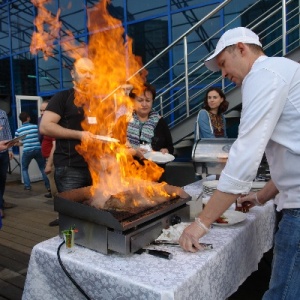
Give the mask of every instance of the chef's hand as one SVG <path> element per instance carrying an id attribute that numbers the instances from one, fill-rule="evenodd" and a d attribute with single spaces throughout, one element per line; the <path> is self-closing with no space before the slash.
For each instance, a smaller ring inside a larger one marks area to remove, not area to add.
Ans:
<path id="1" fill-rule="evenodd" d="M 258 205 L 259 206 L 262 204 L 258 202 L 258 200 L 257 193 L 252 192 L 246 195 L 242 195 L 238 198 L 237 199 L 237 205 L 238 207 L 242 207 L 249 210 L 250 209 L 253 207 Z"/>
<path id="2" fill-rule="evenodd" d="M 192 252 L 196 252 L 205 249 L 199 244 L 199 240 L 206 232 L 201 228 L 194 222 L 192 224 L 185 228 L 180 238 L 179 239 L 179 243 L 182 248 L 186 251 Z"/>

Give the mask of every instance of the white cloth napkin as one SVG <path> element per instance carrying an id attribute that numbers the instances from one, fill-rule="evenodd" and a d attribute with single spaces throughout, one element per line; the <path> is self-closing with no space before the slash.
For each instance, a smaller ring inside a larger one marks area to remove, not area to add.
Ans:
<path id="1" fill-rule="evenodd" d="M 181 235 L 183 231 L 190 223 L 184 222 L 177 224 L 171 226 L 167 229 L 163 229 L 162 234 L 155 240 L 157 241 L 164 240 L 162 241 L 167 241 L 178 242 Z"/>

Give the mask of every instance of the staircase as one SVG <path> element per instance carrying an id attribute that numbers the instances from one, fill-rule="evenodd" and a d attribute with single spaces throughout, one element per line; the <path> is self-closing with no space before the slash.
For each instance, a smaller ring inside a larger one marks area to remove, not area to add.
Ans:
<path id="1" fill-rule="evenodd" d="M 188 117 L 183 121 L 171 128 L 171 132 L 173 137 L 174 143 L 175 153 L 179 157 L 179 161 L 181 156 L 181 160 L 186 160 L 190 155 L 192 148 L 194 140 L 194 136 L 193 132 L 197 114 L 197 112 Z M 235 87 L 226 93 L 226 97 L 229 102 L 229 107 L 226 113 L 228 118 L 227 119 L 227 124 L 230 124 L 231 116 L 229 115 L 234 115 L 234 112 L 240 112 L 242 108 L 240 87 Z M 300 63 L 300 46 L 292 51 L 284 56 Z"/>
<path id="2" fill-rule="evenodd" d="M 252 29 L 260 38 L 267 56 L 284 56 L 300 62 L 300 43 L 299 16 L 300 12 L 299 1 L 269 0 L 250 1 L 226 0 L 221 3 L 186 32 L 150 61 L 144 67 L 150 72 L 156 68 L 160 62 L 166 59 L 173 61 L 172 67 L 150 82 L 158 88 L 156 109 L 167 121 L 171 130 L 177 158 L 177 162 L 186 162 L 190 163 L 194 126 L 197 113 L 201 108 L 206 90 L 211 86 L 219 86 L 225 91 L 229 104 L 228 114 L 232 114 L 232 111 L 240 111 L 242 106 L 240 89 L 228 80 L 221 77 L 219 72 L 213 73 L 205 67 L 204 60 L 211 55 L 220 36 L 227 30 L 235 27 L 242 26 Z M 240 11 L 227 16 L 228 6 L 233 7 L 239 7 Z M 199 35 L 199 29 L 207 34 Z M 203 40 L 204 35 L 209 38 Z"/>
<path id="3" fill-rule="evenodd" d="M 236 110 L 241 111 L 241 96 L 240 89 L 226 79 L 222 79 L 219 72 L 213 73 L 204 66 L 204 61 L 214 50 L 216 44 L 220 37 L 226 30 L 239 26 L 248 27 L 259 35 L 266 55 L 271 56 L 286 56 L 296 61 L 300 61 L 299 1 L 268 0 L 246 1 L 251 4 L 237 13 L 226 17 L 226 9 L 229 5 L 235 7 L 241 7 L 241 0 L 225 0 L 213 10 L 144 66 L 150 72 L 157 66 L 158 62 L 167 58 L 173 60 L 173 66 L 151 82 L 154 86 L 158 87 L 156 110 L 166 119 L 170 127 L 174 143 L 176 149 L 184 148 L 190 144 L 193 137 L 195 118 L 202 105 L 205 92 L 211 86 L 219 86 L 224 90 L 230 103 L 227 113 Z M 200 29 L 209 33 L 201 36 L 209 36 L 209 38 L 203 41 L 196 32 Z M 223 27 L 220 27 L 220 11 L 225 12 L 226 20 Z M 181 47 L 181 57 L 177 55 Z"/>
<path id="4" fill-rule="evenodd" d="M 225 92 L 230 104 L 228 112 L 239 107 L 241 103 L 239 90 L 228 79 L 222 79 L 219 72 L 213 73 L 204 66 L 204 61 L 214 50 L 216 44 L 220 37 L 226 30 L 239 26 L 248 27 L 258 34 L 264 47 L 267 56 L 286 56 L 298 61 L 299 55 L 296 49 L 300 46 L 299 1 L 268 0 L 250 1 L 226 0 L 219 5 L 145 65 L 143 68 L 156 74 L 159 62 L 170 59 L 173 63 L 172 67 L 150 82 L 157 88 L 157 101 L 155 108 L 167 121 L 172 132 L 175 145 L 185 137 L 193 133 L 196 114 L 200 110 L 206 90 L 211 86 L 220 86 Z M 228 7 L 238 7 L 242 10 L 227 16 L 226 12 Z M 199 36 L 199 28 L 207 33 Z M 253 3 L 245 7 L 240 6 L 245 3 Z M 221 16 L 225 16 L 224 20 L 220 20 Z M 224 22 L 224 27 L 219 25 Z M 202 40 L 208 35 L 208 39 Z"/>

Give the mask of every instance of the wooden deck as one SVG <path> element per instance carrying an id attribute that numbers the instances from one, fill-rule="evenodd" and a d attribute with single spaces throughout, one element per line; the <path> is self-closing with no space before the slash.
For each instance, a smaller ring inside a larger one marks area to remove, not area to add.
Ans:
<path id="1" fill-rule="evenodd" d="M 5 195 L 5 201 L 14 204 L 14 208 L 5 210 L 5 217 L 3 220 L 3 226 L 0 232 L 0 300 L 20 300 L 22 297 L 28 265 L 32 248 L 37 244 L 58 234 L 58 227 L 49 227 L 48 223 L 57 217 L 57 213 L 53 211 L 53 201 L 44 197 L 46 190 L 42 182 L 32 183 L 32 191 L 24 191 L 23 186 L 17 176 L 13 174 L 8 176 Z M 238 291 L 226 300 L 260 300 L 264 292 L 267 288 L 270 275 L 270 265 L 272 256 L 271 251 L 264 256 L 259 265 L 259 270 L 253 273 L 241 286 Z"/>
<path id="2" fill-rule="evenodd" d="M 0 230 L 0 300 L 4 299 L 17 300 L 21 299 L 22 295 L 31 251 L 34 245 L 57 235 L 58 233 L 58 227 L 49 227 L 48 223 L 56 218 L 57 213 L 53 211 L 53 201 L 44 197 L 47 192 L 43 182 L 32 183 L 32 191 L 24 191 L 18 175 L 13 174 L 8 176 L 4 198 L 6 202 L 16 205 L 15 207 L 5 210 L 5 218 L 2 219 L 3 225 L 2 230 Z"/>

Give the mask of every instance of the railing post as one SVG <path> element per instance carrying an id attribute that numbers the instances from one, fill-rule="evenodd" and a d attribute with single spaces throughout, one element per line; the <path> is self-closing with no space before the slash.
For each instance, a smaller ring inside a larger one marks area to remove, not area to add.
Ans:
<path id="1" fill-rule="evenodd" d="M 282 56 L 285 56 L 286 54 L 286 1 L 284 0 L 282 0 L 282 53 L 283 51 Z"/>
<path id="2" fill-rule="evenodd" d="M 163 99 L 162 95 L 159 97 L 160 101 L 160 114 L 163 118 Z"/>
<path id="3" fill-rule="evenodd" d="M 188 71 L 188 52 L 187 41 L 187 37 L 185 36 L 183 40 L 184 50 L 184 56 L 185 74 L 185 80 L 186 98 L 186 114 L 188 118 L 190 112 L 189 111 L 189 88 Z"/>

